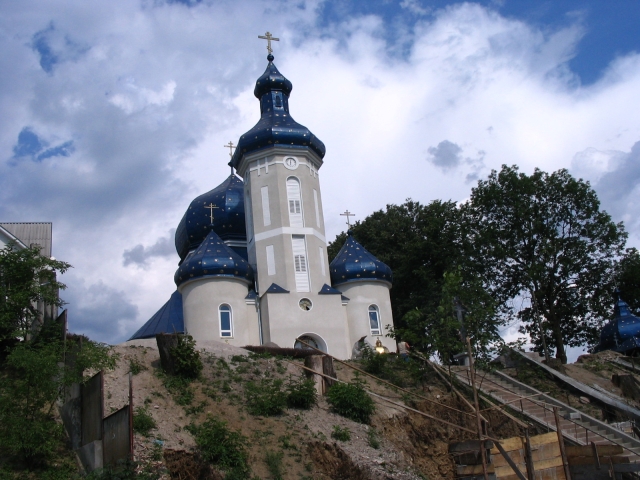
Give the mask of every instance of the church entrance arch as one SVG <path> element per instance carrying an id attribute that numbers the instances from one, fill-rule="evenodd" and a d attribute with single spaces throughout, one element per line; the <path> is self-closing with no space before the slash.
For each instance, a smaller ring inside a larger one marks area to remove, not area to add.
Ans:
<path id="1" fill-rule="evenodd" d="M 318 335 L 314 333 L 305 333 L 297 337 L 301 340 L 309 345 L 318 349 L 323 352 L 328 353 L 326 343 L 323 338 Z M 309 349 L 306 345 L 297 340 L 296 340 L 294 344 L 294 348 Z"/>

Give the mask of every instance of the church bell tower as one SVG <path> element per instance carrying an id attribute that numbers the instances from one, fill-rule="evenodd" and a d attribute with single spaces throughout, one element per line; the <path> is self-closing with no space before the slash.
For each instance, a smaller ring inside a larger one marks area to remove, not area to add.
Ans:
<path id="1" fill-rule="evenodd" d="M 302 337 L 322 350 L 342 358 L 348 358 L 351 347 L 349 343 L 346 312 L 340 291 L 331 287 L 319 176 L 326 147 L 310 130 L 293 120 L 289 112 L 289 98 L 293 84 L 281 74 L 274 64 L 270 43 L 274 38 L 267 32 L 269 56 L 267 68 L 256 83 L 254 94 L 260 101 L 261 118 L 253 128 L 241 136 L 230 164 L 243 179 L 246 216 L 247 248 L 249 262 L 255 273 L 262 342 L 273 342 L 282 347 L 294 347 L 297 337 Z"/>

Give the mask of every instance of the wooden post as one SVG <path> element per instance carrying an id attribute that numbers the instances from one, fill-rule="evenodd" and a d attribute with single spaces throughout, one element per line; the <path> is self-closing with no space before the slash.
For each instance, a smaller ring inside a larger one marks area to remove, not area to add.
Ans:
<path id="1" fill-rule="evenodd" d="M 470 376 L 474 397 L 474 404 L 476 415 L 478 437 L 482 446 L 481 451 L 482 466 L 484 479 L 488 480 L 488 475 L 486 465 L 486 452 L 483 441 L 482 421 L 480 412 L 478 396 L 475 384 L 475 377 L 474 364 L 471 347 L 470 339 L 468 336 L 466 340 L 467 344 L 467 348 L 469 359 L 469 368 Z"/>
<path id="2" fill-rule="evenodd" d="M 133 375 L 132 372 L 129 372 L 129 431 L 130 451 L 129 455 L 132 462 L 134 461 L 134 445 L 133 422 L 133 384 L 132 379 Z"/>
<path id="3" fill-rule="evenodd" d="M 571 480 L 571 476 L 567 457 L 565 448 L 563 435 L 557 407 L 553 407 L 554 416 L 555 420 L 559 446 L 563 464 L 566 480 Z"/>
<path id="4" fill-rule="evenodd" d="M 168 334 L 160 333 L 156 335 L 156 339 L 160 356 L 162 369 L 168 374 L 173 375 L 175 372 L 175 363 L 171 354 L 171 349 L 177 347 L 178 343 L 178 334 Z"/>
<path id="5" fill-rule="evenodd" d="M 322 372 L 329 377 L 323 377 L 323 393 L 326 395 L 329 389 L 335 382 L 330 378 L 337 378 L 334 366 L 332 357 L 325 355 L 322 358 Z"/>
<path id="6" fill-rule="evenodd" d="M 310 369 L 316 372 L 323 372 L 323 355 L 310 355 L 305 358 L 305 366 Z M 312 374 L 308 373 L 309 377 L 313 379 L 315 384 L 316 391 L 319 396 L 323 396 L 323 388 L 324 382 L 322 376 L 316 374 Z"/>
<path id="7" fill-rule="evenodd" d="M 498 441 L 494 441 L 495 446 L 496 446 L 506 461 L 515 473 L 519 480 L 527 480 L 526 478 L 519 469 L 517 465 L 513 461 L 508 454 L 504 449 Z"/>
<path id="8" fill-rule="evenodd" d="M 531 447 L 529 433 L 527 428 L 525 431 L 525 459 L 527 474 L 529 480 L 535 480 L 535 471 L 533 463 Z"/>

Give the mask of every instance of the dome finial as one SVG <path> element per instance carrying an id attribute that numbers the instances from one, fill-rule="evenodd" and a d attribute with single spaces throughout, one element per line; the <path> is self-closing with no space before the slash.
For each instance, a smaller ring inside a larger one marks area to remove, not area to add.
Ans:
<path id="1" fill-rule="evenodd" d="M 268 54 L 267 58 L 270 63 L 274 61 L 274 56 L 272 55 L 273 51 L 271 47 L 271 41 L 279 41 L 279 38 L 274 37 L 271 33 L 267 31 L 264 36 L 259 35 L 258 38 L 267 40 L 267 46 Z"/>

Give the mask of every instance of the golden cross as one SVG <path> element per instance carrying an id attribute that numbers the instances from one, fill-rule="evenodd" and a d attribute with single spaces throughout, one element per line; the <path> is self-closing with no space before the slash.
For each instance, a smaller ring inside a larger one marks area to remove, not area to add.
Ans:
<path id="1" fill-rule="evenodd" d="M 213 225 L 214 218 L 213 214 L 213 210 L 220 208 L 211 203 L 209 204 L 211 205 L 205 205 L 204 208 L 210 209 L 210 217 L 211 225 Z"/>
<path id="2" fill-rule="evenodd" d="M 279 38 L 277 38 L 273 37 L 271 33 L 267 31 L 264 36 L 258 36 L 259 39 L 263 39 L 267 40 L 267 50 L 270 55 L 273 51 L 271 47 L 271 41 L 279 41 Z"/>
<path id="3" fill-rule="evenodd" d="M 229 148 L 230 151 L 229 154 L 232 159 L 233 156 L 233 149 L 237 148 L 236 147 L 232 142 L 233 141 L 228 141 L 230 142 L 222 147 L 227 148 Z"/>
<path id="4" fill-rule="evenodd" d="M 348 209 L 343 213 L 339 215 L 344 216 L 348 217 L 347 218 L 347 222 L 346 222 L 349 227 L 351 227 L 350 222 L 350 216 L 354 216 L 356 215 L 348 211 Z"/>

